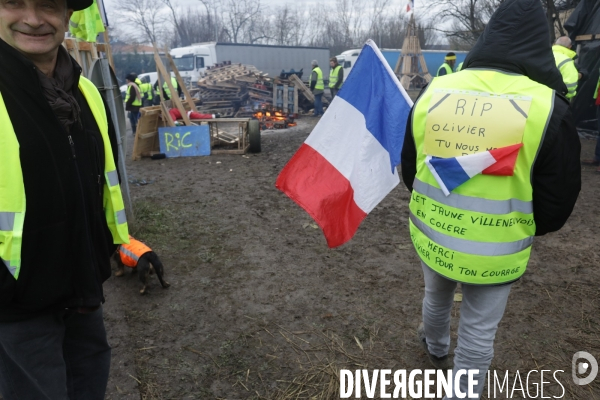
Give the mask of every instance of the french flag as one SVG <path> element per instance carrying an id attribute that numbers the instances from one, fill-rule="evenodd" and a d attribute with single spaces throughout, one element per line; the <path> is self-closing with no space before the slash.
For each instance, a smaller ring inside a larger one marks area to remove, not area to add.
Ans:
<path id="1" fill-rule="evenodd" d="M 275 185 L 310 214 L 323 230 L 329 247 L 337 247 L 351 239 L 366 216 L 400 181 L 396 167 L 399 163 L 406 125 L 412 102 L 374 42 L 369 40 L 363 48 L 351 73 L 325 113 L 310 135 L 280 173 Z"/>
<path id="2" fill-rule="evenodd" d="M 470 155 L 448 158 L 443 158 L 427 156 L 425 161 L 427 165 L 443 192 L 447 196 L 456 188 L 478 174 L 505 176 L 513 176 L 516 161 L 519 151 L 523 144 L 521 143 Z"/>

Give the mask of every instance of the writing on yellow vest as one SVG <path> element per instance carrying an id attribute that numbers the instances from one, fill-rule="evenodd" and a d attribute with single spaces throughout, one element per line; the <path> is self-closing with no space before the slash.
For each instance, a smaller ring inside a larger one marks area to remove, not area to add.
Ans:
<path id="1" fill-rule="evenodd" d="M 413 112 L 413 133 L 417 151 L 417 169 L 410 205 L 410 232 L 412 241 L 422 261 L 435 271 L 451 280 L 473 284 L 498 284 L 517 280 L 526 270 L 535 233 L 532 198 L 531 172 L 553 105 L 554 93 L 551 89 L 520 75 L 512 75 L 493 70 L 476 70 L 466 69 L 460 73 L 434 79 L 415 105 Z M 446 197 L 425 162 L 427 156 L 434 155 L 446 158 L 476 153 L 523 142 L 518 155 L 513 176 L 476 175 L 455 189 Z"/>

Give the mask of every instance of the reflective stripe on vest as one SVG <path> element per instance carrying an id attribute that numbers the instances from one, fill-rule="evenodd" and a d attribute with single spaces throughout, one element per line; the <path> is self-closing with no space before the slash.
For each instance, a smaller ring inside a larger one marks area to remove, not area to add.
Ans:
<path id="1" fill-rule="evenodd" d="M 21 266 L 21 255 L 23 226 L 26 208 L 25 191 L 20 160 L 19 143 L 1 95 L 0 93 L 0 159 L 4 167 L 11 170 L 11 174 L 0 174 L 0 186 L 3 190 L 0 194 L 0 258 L 15 279 L 18 279 Z M 107 119 L 103 101 L 94 85 L 84 77 L 80 77 L 79 88 L 85 97 L 97 123 L 103 138 L 105 153 L 105 178 L 104 195 L 103 202 L 108 226 L 112 234 L 115 244 L 128 243 L 128 233 L 125 212 L 108 133 Z"/>
<path id="2" fill-rule="evenodd" d="M 319 67 L 315 67 L 312 71 L 317 73 L 317 79 L 316 84 L 314 90 L 324 90 L 325 86 L 324 87 L 323 75 L 322 71 Z M 311 75 L 311 81 L 308 83 L 312 82 L 312 72 Z"/>
<path id="3" fill-rule="evenodd" d="M 560 72 L 564 82 L 567 87 L 568 91 L 565 96 L 567 99 L 571 99 L 576 95 L 577 85 L 578 87 L 579 74 L 572 58 L 576 53 L 571 50 L 559 45 L 555 45 L 552 47 L 556 65 Z"/>
<path id="4" fill-rule="evenodd" d="M 329 88 L 334 88 L 339 78 L 339 72 L 341 68 L 340 64 L 339 66 L 338 64 L 335 68 L 330 71 L 329 82 Z"/>
<path id="5" fill-rule="evenodd" d="M 452 280 L 472 284 L 496 284 L 514 281 L 525 272 L 529 258 L 535 230 L 532 199 L 531 172 L 553 109 L 554 91 L 523 76 L 491 70 L 467 69 L 458 74 L 434 78 L 413 108 L 413 132 L 417 153 L 417 171 L 410 203 L 410 226 L 411 238 L 422 261 L 438 273 Z M 484 127 L 492 146 L 503 147 L 497 138 L 517 134 L 523 144 L 518 155 L 513 176 L 477 175 L 455 189 L 446 197 L 425 163 L 425 141 L 432 133 L 425 127 L 439 122 L 440 126 L 456 124 L 456 130 L 449 128 L 444 132 L 445 142 L 443 151 L 429 146 L 430 152 L 450 152 L 447 157 L 464 155 L 465 150 L 474 154 L 488 149 L 475 150 L 477 143 L 490 143 L 469 131 L 457 129 L 463 123 Z M 499 115 L 522 123 L 513 124 L 512 131 L 508 131 L 509 124 L 503 125 L 480 112 L 487 98 L 491 99 L 486 108 L 497 107 Z"/>
<path id="6" fill-rule="evenodd" d="M 136 267 L 140 257 L 149 252 L 153 250 L 142 242 L 133 238 L 134 237 L 129 236 L 129 244 L 124 244 L 119 247 L 119 253 L 121 261 L 123 264 L 129 267 L 134 268 Z"/>
<path id="7" fill-rule="evenodd" d="M 446 70 L 446 75 L 450 75 L 453 72 L 451 67 L 445 62 L 438 68 L 438 70 L 436 76 L 441 76 L 439 75 L 441 70 L 444 69 Z"/>

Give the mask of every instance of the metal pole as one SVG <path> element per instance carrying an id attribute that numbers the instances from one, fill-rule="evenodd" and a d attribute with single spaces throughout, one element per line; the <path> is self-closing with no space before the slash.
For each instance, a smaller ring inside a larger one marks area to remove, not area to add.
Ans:
<path id="1" fill-rule="evenodd" d="M 128 178 L 126 170 L 125 160 L 122 143 L 120 128 L 117 118 L 116 107 L 115 101 L 113 96 L 115 88 L 118 90 L 117 86 L 112 84 L 112 82 L 109 63 L 107 59 L 99 59 L 102 75 L 103 83 L 103 87 L 98 89 L 106 92 L 106 98 L 115 130 L 116 130 L 117 141 L 119 154 L 119 163 L 118 167 L 121 178 L 121 186 L 125 199 L 125 205 L 128 221 L 133 222 L 135 221 L 135 217 L 132 204 L 128 182 Z"/>

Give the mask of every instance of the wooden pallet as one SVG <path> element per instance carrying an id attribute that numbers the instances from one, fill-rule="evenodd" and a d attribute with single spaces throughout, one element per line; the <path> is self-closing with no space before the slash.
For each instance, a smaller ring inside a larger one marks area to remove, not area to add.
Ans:
<path id="1" fill-rule="evenodd" d="M 106 43 L 94 43 L 79 41 L 73 38 L 65 38 L 62 44 L 82 68 L 82 74 L 86 77 L 88 77 L 93 62 L 100 57 L 100 53 L 104 53 L 106 59 L 107 59 L 114 72 L 114 63 L 111 48 L 109 44 L 107 32 L 104 32 L 104 39 Z"/>
<path id="2" fill-rule="evenodd" d="M 428 70 L 420 45 L 416 23 L 412 14 L 408 24 L 402 49 L 402 53 L 398 60 L 394 69 L 394 72 L 398 77 L 405 90 L 416 88 L 414 83 L 419 83 L 430 82 L 432 78 Z"/>

